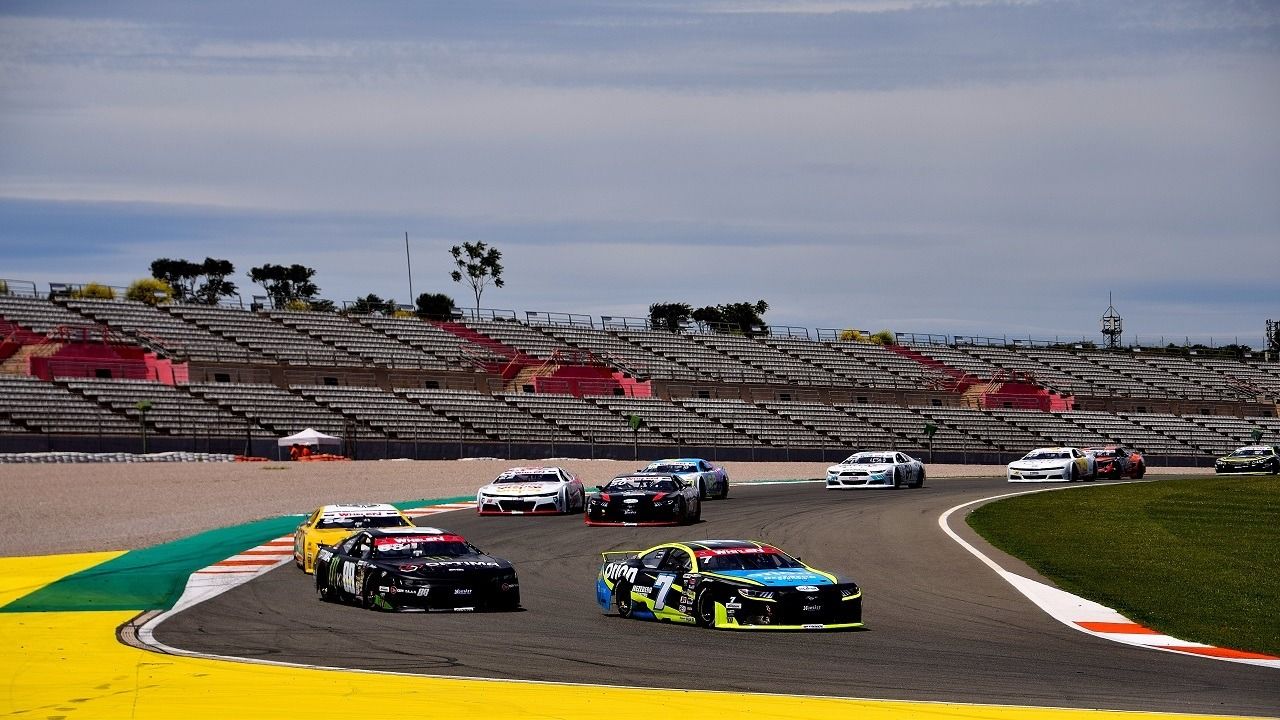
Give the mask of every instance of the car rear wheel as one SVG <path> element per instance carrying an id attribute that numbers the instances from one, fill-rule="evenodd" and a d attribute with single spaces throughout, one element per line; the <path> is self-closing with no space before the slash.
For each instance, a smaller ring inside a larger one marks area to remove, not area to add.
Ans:
<path id="1" fill-rule="evenodd" d="M 319 573 L 317 573 L 316 589 L 321 601 L 328 602 L 333 602 L 335 598 L 333 591 L 320 578 Z"/>
<path id="2" fill-rule="evenodd" d="M 619 582 L 614 589 L 615 606 L 619 616 L 623 618 L 631 618 L 634 610 L 634 604 L 630 592 L 631 589 L 629 584 L 624 582 Z"/>
<path id="3" fill-rule="evenodd" d="M 705 500 L 709 497 L 706 486 L 705 480 L 701 479 L 698 482 L 698 491 L 699 499 Z"/>
<path id="4" fill-rule="evenodd" d="M 724 500 L 723 499 L 727 498 L 729 491 L 729 484 L 726 476 L 721 480 L 721 484 L 720 491 L 717 498 Z"/>
<path id="5" fill-rule="evenodd" d="M 917 480 L 914 485 L 915 488 L 920 488 L 924 487 L 925 481 L 925 469 L 921 467 Z"/>
<path id="6" fill-rule="evenodd" d="M 1140 463 L 1137 467 L 1137 469 L 1133 475 L 1134 479 L 1140 479 L 1144 477 L 1146 469 L 1144 463 Z"/>
<path id="7" fill-rule="evenodd" d="M 1078 470 L 1076 465 L 1072 464 L 1069 476 L 1069 482 L 1076 482 L 1078 479 Z"/>
<path id="8" fill-rule="evenodd" d="M 691 519 L 693 523 L 697 523 L 701 521 L 702 506 L 702 502 L 699 500 L 697 510 L 694 515 Z"/>
<path id="9" fill-rule="evenodd" d="M 1276 458 L 1272 463 L 1271 472 L 1273 475 L 1280 474 L 1280 458 Z"/>
<path id="10" fill-rule="evenodd" d="M 898 489 L 902 486 L 901 478 L 901 474 L 898 468 L 895 468 L 893 474 L 893 485 L 894 489 Z"/>
<path id="11" fill-rule="evenodd" d="M 716 624 L 715 615 L 715 604 L 710 591 L 704 589 L 697 595 L 694 605 L 694 615 L 697 626 L 707 628 L 714 628 Z"/>

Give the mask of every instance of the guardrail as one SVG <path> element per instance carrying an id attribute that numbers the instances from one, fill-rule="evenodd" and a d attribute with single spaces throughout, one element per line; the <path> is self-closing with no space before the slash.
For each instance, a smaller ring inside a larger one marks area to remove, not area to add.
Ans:
<path id="1" fill-rule="evenodd" d="M 562 326 L 577 327 L 589 329 L 595 328 L 592 316 L 583 314 L 541 311 L 526 311 L 526 322 L 530 325 Z"/>

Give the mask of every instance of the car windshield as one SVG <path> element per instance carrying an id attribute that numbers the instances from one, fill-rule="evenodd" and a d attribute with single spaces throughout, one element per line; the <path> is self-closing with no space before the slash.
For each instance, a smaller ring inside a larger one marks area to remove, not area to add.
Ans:
<path id="1" fill-rule="evenodd" d="M 756 548 L 736 548 L 724 550 L 699 551 L 697 555 L 700 569 L 709 571 L 756 570 L 768 570 L 792 568 L 804 568 L 802 564 L 778 550 L 771 548 L 763 550 Z"/>
<path id="2" fill-rule="evenodd" d="M 856 455 L 846 459 L 845 464 L 880 464 L 893 463 L 893 456 L 885 455 Z"/>
<path id="3" fill-rule="evenodd" d="M 380 559 L 423 558 L 438 557 L 454 557 L 473 554 L 474 550 L 461 538 L 456 536 L 425 535 L 418 536 L 406 536 L 384 537 L 375 539 L 375 557 Z"/>
<path id="4" fill-rule="evenodd" d="M 1084 451 L 1102 457 L 1111 456 L 1120 456 L 1121 452 L 1117 449 L 1099 448 L 1088 448 Z"/>
<path id="5" fill-rule="evenodd" d="M 409 522 L 403 517 L 399 515 L 337 515 L 333 516 L 323 516 L 316 525 L 316 529 L 351 529 L 405 527 L 411 526 Z"/>
<path id="6" fill-rule="evenodd" d="M 649 471 L 672 473 L 688 473 L 695 472 L 699 469 L 693 464 L 687 463 L 653 463 L 645 469 Z"/>
<path id="7" fill-rule="evenodd" d="M 1028 454 L 1022 459 L 1027 460 L 1046 460 L 1071 459 L 1071 454 L 1067 451 L 1036 451 Z"/>
<path id="8" fill-rule="evenodd" d="M 547 482 L 551 483 L 560 482 L 559 476 L 554 473 L 514 473 L 500 475 L 494 482 L 498 484 L 509 483 L 538 483 Z"/>
<path id="9" fill-rule="evenodd" d="M 644 491 L 673 492 L 678 489 L 676 485 L 670 478 L 658 477 L 654 478 L 640 477 L 626 477 L 622 478 L 616 478 L 602 489 L 606 492 L 620 492 L 637 490 Z"/>
<path id="10" fill-rule="evenodd" d="M 1253 457 L 1266 456 L 1271 454 L 1267 449 L 1261 448 L 1241 448 L 1230 454 L 1230 457 Z"/>

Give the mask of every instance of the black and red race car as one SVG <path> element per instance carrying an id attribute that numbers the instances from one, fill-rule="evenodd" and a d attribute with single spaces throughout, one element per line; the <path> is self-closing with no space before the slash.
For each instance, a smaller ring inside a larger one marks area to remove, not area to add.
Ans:
<path id="1" fill-rule="evenodd" d="M 1136 450 L 1129 449 L 1119 445 L 1108 445 L 1084 448 L 1084 452 L 1094 456 L 1096 463 L 1097 476 L 1111 478 L 1127 477 L 1136 479 L 1144 476 L 1146 471 L 1145 460 L 1142 454 Z"/>
<path id="2" fill-rule="evenodd" d="M 687 482 L 678 475 L 667 473 L 639 472 L 616 477 L 607 484 L 597 488 L 598 492 L 588 500 L 585 518 L 586 525 L 644 526 L 677 525 L 698 522 L 701 518 L 701 500 L 698 487 Z"/>

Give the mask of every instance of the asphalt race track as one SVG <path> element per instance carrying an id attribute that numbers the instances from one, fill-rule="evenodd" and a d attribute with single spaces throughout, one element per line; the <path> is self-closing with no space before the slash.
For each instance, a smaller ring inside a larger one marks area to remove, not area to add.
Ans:
<path id="1" fill-rule="evenodd" d="M 678 528 L 589 528 L 580 517 L 479 517 L 467 510 L 424 519 L 463 534 L 486 551 L 513 561 L 520 575 L 524 612 L 496 614 L 380 613 L 318 601 L 311 579 L 290 564 L 183 613 L 159 626 L 156 639 L 170 646 L 212 654 L 396 672 L 617 685 L 1087 708 L 1271 715 L 1280 709 L 1280 675 L 1271 669 L 1129 647 L 1073 631 L 1049 617 L 942 533 L 936 520 L 949 506 L 1016 489 L 999 480 L 947 479 L 918 490 L 828 493 L 818 484 L 735 487 L 729 500 L 708 502 L 700 526 Z M 669 539 L 743 538 L 770 541 L 815 566 L 854 578 L 864 588 L 864 631 L 824 633 L 755 633 L 705 630 L 601 615 L 594 601 L 594 582 L 602 550 L 642 549 Z"/>

